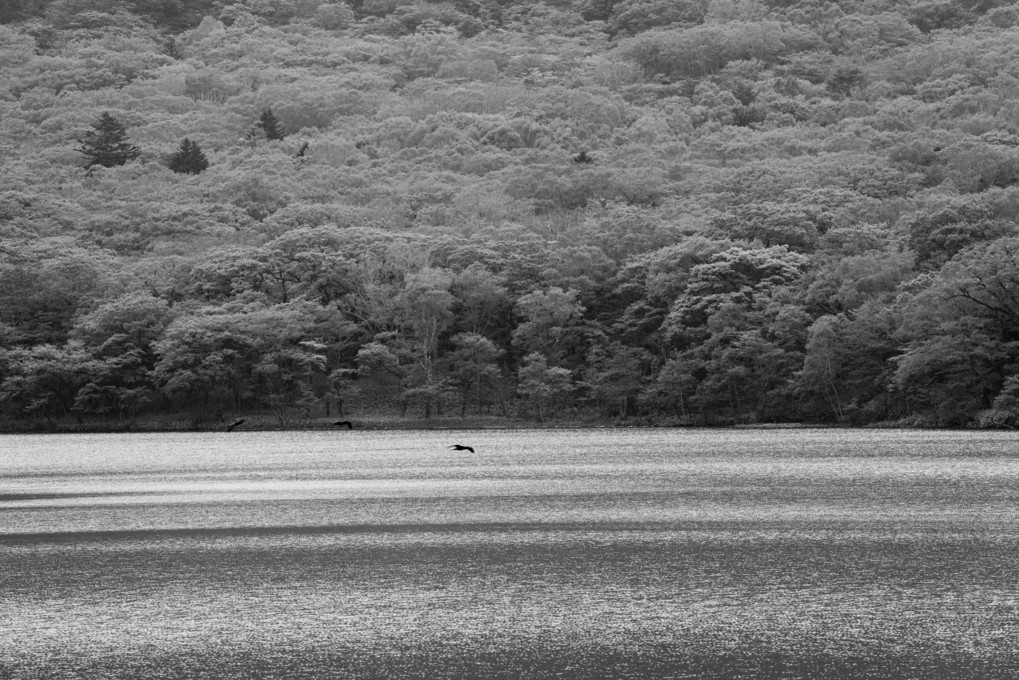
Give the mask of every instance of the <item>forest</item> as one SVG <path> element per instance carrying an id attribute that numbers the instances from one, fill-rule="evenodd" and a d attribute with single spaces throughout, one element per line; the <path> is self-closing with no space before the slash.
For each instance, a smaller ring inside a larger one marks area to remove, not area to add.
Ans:
<path id="1" fill-rule="evenodd" d="M 216 427 L 237 415 L 260 414 L 281 427 L 359 416 L 677 425 L 794 423 L 944 427 L 1016 427 L 1019 415 L 1019 5 L 999 0 L 244 0 L 5 0 L 0 6 L 0 430 L 82 427 Z"/>

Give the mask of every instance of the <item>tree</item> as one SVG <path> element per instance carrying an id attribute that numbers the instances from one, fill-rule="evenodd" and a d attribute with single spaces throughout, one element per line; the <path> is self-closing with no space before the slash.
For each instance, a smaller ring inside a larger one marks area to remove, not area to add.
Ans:
<path id="1" fill-rule="evenodd" d="M 703 416 L 727 414 L 736 422 L 767 422 L 782 413 L 786 385 L 798 362 L 802 362 L 802 356 L 781 348 L 757 328 L 741 332 L 727 331 L 716 332 L 704 343 L 680 355 L 680 359 L 689 364 L 698 380 L 691 404 L 698 408 Z"/>
<path id="2" fill-rule="evenodd" d="M 797 376 L 802 390 L 812 396 L 816 396 L 826 404 L 835 418 L 841 422 L 844 417 L 844 397 L 840 394 L 842 378 L 841 374 L 840 337 L 842 333 L 840 326 L 846 322 L 843 318 L 834 316 L 822 316 L 811 327 L 807 343 L 803 368 Z"/>
<path id="3" fill-rule="evenodd" d="M 934 211 L 922 211 L 903 220 L 903 225 L 908 234 L 908 243 L 922 264 L 936 268 L 940 267 L 970 245 L 1016 234 L 1016 225 L 1012 220 L 997 218 L 990 206 L 973 200 L 960 199 Z"/>
<path id="4" fill-rule="evenodd" d="M 323 3 L 316 8 L 316 17 L 318 24 L 327 30 L 336 30 L 345 28 L 355 21 L 355 17 L 354 13 L 347 4 L 342 3 Z"/>
<path id="5" fill-rule="evenodd" d="M 980 328 L 974 327 L 974 318 L 965 318 L 958 323 L 941 323 L 940 333 L 929 338 L 915 340 L 909 344 L 905 353 L 894 358 L 895 371 L 892 385 L 906 404 L 915 424 L 942 426 L 959 426 L 968 424 L 977 412 L 990 407 L 1002 384 L 1003 367 L 1013 365 L 1016 354 L 1016 343 L 1003 343 L 985 335 Z"/>
<path id="6" fill-rule="evenodd" d="M 545 356 L 537 351 L 524 357 L 519 373 L 518 394 L 533 407 L 539 420 L 544 422 L 546 415 L 550 414 L 554 417 L 558 416 L 558 407 L 565 398 L 574 388 L 571 381 L 571 373 L 568 369 L 560 367 L 550 367 Z"/>
<path id="7" fill-rule="evenodd" d="M 928 288 L 904 300 L 904 319 L 899 335 L 907 340 L 903 353 L 893 358 L 895 369 L 892 385 L 905 401 L 909 414 L 920 422 L 942 426 L 968 424 L 980 410 L 991 408 L 1007 376 L 1014 371 L 1019 354 L 1019 239 L 1012 236 L 967 247 L 944 266 Z"/>
<path id="8" fill-rule="evenodd" d="M 365 392 L 371 394 L 373 387 L 380 388 L 383 393 L 399 392 L 402 409 L 405 413 L 407 403 L 402 390 L 412 368 L 401 361 L 404 352 L 398 344 L 395 333 L 381 333 L 376 336 L 373 341 L 365 344 L 358 350 L 356 358 L 357 373 L 366 383 Z"/>
<path id="9" fill-rule="evenodd" d="M 1003 426 L 1015 429 L 1019 424 L 1019 376 L 1012 375 L 1005 379 L 1002 389 L 994 400 L 992 410 L 982 415 L 981 424 L 999 427 Z"/>
<path id="10" fill-rule="evenodd" d="M 4 378 L 0 391 L 0 401 L 17 414 L 31 417 L 42 416 L 49 419 L 53 416 L 67 416 L 71 414 L 77 392 L 89 380 L 88 364 L 91 357 L 87 350 L 78 343 L 70 343 L 61 347 L 48 344 L 36 345 L 30 348 L 17 348 L 0 352 L 0 362 L 3 368 Z"/>
<path id="11" fill-rule="evenodd" d="M 281 140 L 286 137 L 287 133 L 270 107 L 262 113 L 256 126 L 262 131 L 267 140 Z"/>
<path id="12" fill-rule="evenodd" d="M 327 380 L 328 388 L 325 397 L 326 416 L 330 416 L 330 401 L 336 404 L 336 416 L 344 416 L 344 405 L 360 396 L 362 391 L 355 383 L 358 373 L 357 369 L 345 368 L 337 368 L 330 372 Z"/>
<path id="13" fill-rule="evenodd" d="M 711 224 L 720 237 L 750 241 L 758 240 L 766 247 L 785 245 L 795 251 L 810 252 L 815 249 L 819 236 L 827 230 L 833 220 L 831 214 L 810 204 L 798 203 L 780 203 L 762 201 L 747 205 L 739 206 L 715 218 Z"/>
<path id="14" fill-rule="evenodd" d="M 128 349 L 138 348 L 147 353 L 153 352 L 152 345 L 161 338 L 166 327 L 172 320 L 174 315 L 167 301 L 153 296 L 146 292 L 134 291 L 107 300 L 87 313 L 81 314 L 75 319 L 72 336 L 89 347 L 100 349 L 105 353 L 118 352 Z"/>
<path id="15" fill-rule="evenodd" d="M 134 416 L 159 397 L 151 382 L 151 373 L 156 361 L 154 345 L 161 337 L 175 315 L 167 301 L 144 292 L 135 291 L 107 301 L 76 319 L 71 335 L 74 342 L 79 342 L 92 354 L 92 358 L 83 364 L 88 381 L 77 393 L 73 409 L 76 413 L 115 414 L 120 420 L 127 416 Z"/>
<path id="16" fill-rule="evenodd" d="M 691 267 L 686 288 L 674 301 L 662 327 L 675 339 L 684 342 L 699 340 L 712 333 L 709 324 L 717 314 L 721 318 L 752 308 L 756 300 L 766 298 L 778 288 L 797 281 L 808 264 L 807 257 L 788 250 L 786 246 L 775 246 L 767 248 L 747 248 L 733 247 L 712 256 L 712 261 Z"/>
<path id="17" fill-rule="evenodd" d="M 626 307 L 618 318 L 616 330 L 628 344 L 643 346 L 650 349 L 659 347 L 662 335 L 659 331 L 672 303 L 685 292 L 694 266 L 710 262 L 717 253 L 726 249 L 732 243 L 725 241 L 714 241 L 701 236 L 686 238 L 678 244 L 661 248 L 649 253 L 630 258 L 614 278 L 615 289 L 614 293 Z"/>
<path id="18" fill-rule="evenodd" d="M 647 386 L 641 396 L 644 403 L 673 416 L 681 422 L 687 423 L 691 422 L 691 415 L 689 411 L 689 401 L 697 385 L 697 378 L 692 374 L 697 364 L 678 358 L 673 358 L 668 360 L 654 378 L 654 382 Z"/>
<path id="19" fill-rule="evenodd" d="M 169 164 L 169 168 L 176 173 L 183 174 L 199 174 L 208 168 L 209 164 L 208 160 L 198 144 L 185 137 L 178 148 L 171 158 Z"/>
<path id="20" fill-rule="evenodd" d="M 141 154 L 140 148 L 128 142 L 128 138 L 125 127 L 108 112 L 104 112 L 92 125 L 92 130 L 85 133 L 80 140 L 81 145 L 77 150 L 87 157 L 86 169 L 90 169 L 95 166 L 111 167 L 123 165 L 128 161 L 138 158 Z"/>
<path id="21" fill-rule="evenodd" d="M 644 366 L 649 363 L 649 354 L 645 349 L 615 343 L 606 347 L 595 347 L 589 352 L 585 382 L 593 397 L 598 400 L 606 413 L 623 417 L 636 414 L 637 397 L 644 385 Z"/>
<path id="22" fill-rule="evenodd" d="M 899 308 L 879 299 L 868 301 L 849 313 L 821 316 L 807 330 L 802 366 L 795 374 L 791 386 L 800 401 L 799 406 L 804 419 L 834 419 L 855 424 L 891 419 L 900 414 L 905 403 L 900 393 L 894 401 L 888 391 L 896 368 L 896 358 L 902 353 L 900 328 L 902 312 Z"/>
<path id="23" fill-rule="evenodd" d="M 152 345 L 159 357 L 151 374 L 167 396 L 182 406 L 188 403 L 200 411 L 199 416 L 260 403 L 270 406 L 284 425 L 288 422 L 288 410 L 295 406 L 307 406 L 312 400 L 311 384 L 325 369 L 324 345 L 309 337 L 315 322 L 314 307 L 309 303 L 298 302 L 287 305 L 265 306 L 252 303 L 234 311 L 229 308 L 209 307 L 178 317 L 168 325 L 162 339 Z"/>
<path id="24" fill-rule="evenodd" d="M 851 66 L 839 68 L 828 77 L 826 84 L 832 92 L 843 97 L 849 97 L 853 89 L 865 82 L 865 74 L 858 68 Z"/>
<path id="25" fill-rule="evenodd" d="M 459 315 L 463 327 L 469 332 L 475 334 L 482 334 L 498 324 L 501 319 L 507 318 L 510 304 L 504 276 L 492 273 L 483 264 L 473 263 L 457 275 L 452 283 L 451 290 L 459 302 Z"/>
<path id="26" fill-rule="evenodd" d="M 475 333 L 460 333 L 452 339 L 456 348 L 450 357 L 452 366 L 450 371 L 453 384 L 459 389 L 461 397 L 461 417 L 465 414 L 472 392 L 478 414 L 482 412 L 485 394 L 494 392 L 497 386 L 499 371 L 496 361 L 504 353 L 491 340 Z"/>
<path id="27" fill-rule="evenodd" d="M 624 0 L 613 7 L 612 16 L 608 18 L 607 29 L 610 34 L 627 33 L 635 35 L 653 27 L 701 23 L 711 3 L 707 0 Z"/>
<path id="28" fill-rule="evenodd" d="M 111 253 L 97 250 L 86 250 L 65 239 L 40 239 L 30 245 L 8 241 L 0 254 L 0 320 L 16 330 L 16 341 L 20 344 L 60 344 L 65 341 L 76 313 L 102 297 L 113 283 L 116 267 Z"/>
<path id="29" fill-rule="evenodd" d="M 562 362 L 568 353 L 575 348 L 578 340 L 577 331 L 585 309 L 577 299 L 577 291 L 553 287 L 546 292 L 534 291 L 519 298 L 516 305 L 517 313 L 525 319 L 514 331 L 512 341 L 515 346 L 528 353 L 539 352 L 554 363 Z"/>
<path id="30" fill-rule="evenodd" d="M 455 299 L 449 291 L 453 276 L 446 270 L 430 268 L 407 275 L 404 289 L 395 297 L 396 319 L 405 332 L 401 339 L 406 345 L 407 355 L 415 364 L 403 396 L 409 399 L 419 399 L 423 405 L 425 417 L 430 417 L 433 403 L 437 403 L 445 388 L 436 376 L 439 336 L 454 322 L 452 309 Z"/>
<path id="31" fill-rule="evenodd" d="M 810 275 L 813 279 L 807 286 L 804 298 L 805 305 L 814 311 L 832 314 L 856 309 L 870 300 L 886 300 L 894 295 L 897 287 L 914 274 L 912 267 L 914 258 L 910 252 L 897 252 L 890 249 L 886 251 L 873 250 L 856 256 L 843 253 L 837 260 L 819 259 Z"/>
<path id="32" fill-rule="evenodd" d="M 296 407 L 303 407 L 307 415 L 318 400 L 312 387 L 316 375 L 324 372 L 326 367 L 325 345 L 319 342 L 308 340 L 269 348 L 253 368 L 253 375 L 259 379 L 264 388 L 260 394 L 262 402 L 268 405 L 277 416 L 280 426 L 285 427 L 289 426 L 289 409 Z"/>
<path id="33" fill-rule="evenodd" d="M 817 47 L 821 41 L 815 34 L 802 28 L 774 21 L 757 20 L 707 24 L 685 28 L 648 31 L 637 36 L 620 41 L 619 46 L 623 55 L 635 61 L 650 78 L 660 74 L 673 79 L 698 78 L 718 70 L 733 61 L 755 59 L 768 63 L 789 54 Z"/>

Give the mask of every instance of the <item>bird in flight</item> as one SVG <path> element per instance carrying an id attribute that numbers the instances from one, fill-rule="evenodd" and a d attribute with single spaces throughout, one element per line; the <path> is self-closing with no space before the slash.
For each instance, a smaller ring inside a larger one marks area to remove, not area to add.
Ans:
<path id="1" fill-rule="evenodd" d="M 238 418 L 232 423 L 227 426 L 227 432 L 231 432 L 238 426 L 245 422 L 247 420 L 244 418 Z"/>
<path id="2" fill-rule="evenodd" d="M 455 444 L 450 446 L 450 448 L 460 452 L 465 450 L 474 453 L 474 449 L 472 447 L 459 444 Z"/>
<path id="3" fill-rule="evenodd" d="M 351 421 L 338 421 L 333 424 L 336 426 L 345 426 L 349 429 L 353 429 L 353 425 Z"/>

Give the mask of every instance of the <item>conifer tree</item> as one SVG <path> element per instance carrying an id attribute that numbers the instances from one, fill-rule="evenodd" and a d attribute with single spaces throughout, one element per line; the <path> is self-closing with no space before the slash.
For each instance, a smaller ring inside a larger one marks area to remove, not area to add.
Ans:
<path id="1" fill-rule="evenodd" d="M 586 150 L 582 150 L 572 158 L 573 162 L 579 164 L 590 164 L 594 162 L 594 158 L 588 154 Z"/>
<path id="2" fill-rule="evenodd" d="M 123 165 L 128 161 L 139 157 L 141 153 L 140 148 L 128 142 L 127 134 L 123 125 L 108 112 L 104 112 L 92 125 L 93 129 L 85 133 L 80 140 L 81 145 L 77 150 L 88 158 L 86 168 L 90 169 L 97 165 L 108 167 Z"/>
<path id="3" fill-rule="evenodd" d="M 177 173 L 188 174 L 199 174 L 208 168 L 209 164 L 208 160 L 198 144 L 185 137 L 176 152 L 174 153 L 169 162 L 169 168 Z"/>
<path id="4" fill-rule="evenodd" d="M 282 125 L 278 120 L 271 108 L 268 108 L 262 114 L 258 126 L 263 132 L 267 140 L 280 140 L 284 139 L 287 133 Z"/>

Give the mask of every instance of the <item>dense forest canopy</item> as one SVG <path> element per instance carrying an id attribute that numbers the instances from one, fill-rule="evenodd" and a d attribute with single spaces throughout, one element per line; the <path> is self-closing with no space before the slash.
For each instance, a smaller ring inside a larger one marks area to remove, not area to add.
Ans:
<path id="1" fill-rule="evenodd" d="M 285 424 L 342 413 L 401 413 L 414 416 L 497 414 L 545 420 L 605 417 L 658 423 L 807 422 L 1019 426 L 1019 5 L 1001 0 L 449 0 L 243 0 L 5 0 L 0 7 L 0 403 L 7 428 L 67 421 L 128 421 L 153 413 L 186 413 L 197 423 L 261 409 Z"/>

